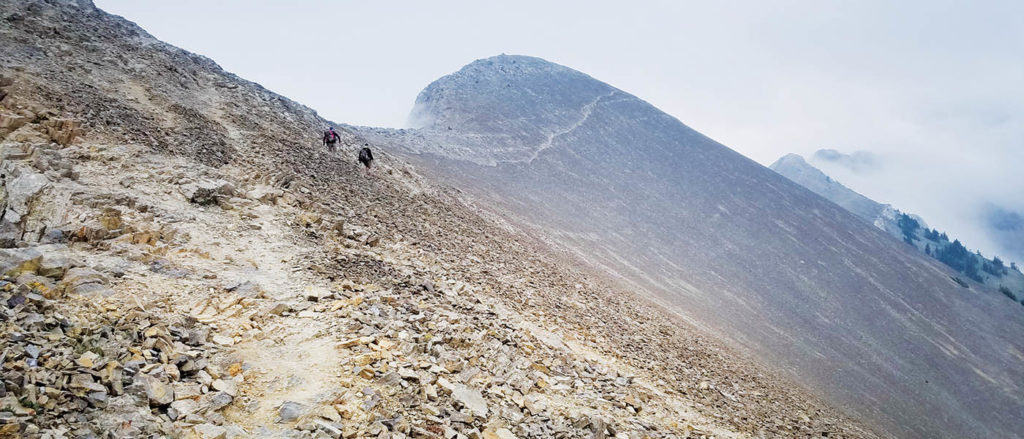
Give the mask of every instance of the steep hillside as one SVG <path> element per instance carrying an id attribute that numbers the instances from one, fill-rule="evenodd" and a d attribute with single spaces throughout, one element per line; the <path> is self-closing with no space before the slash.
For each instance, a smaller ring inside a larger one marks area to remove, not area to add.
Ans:
<path id="1" fill-rule="evenodd" d="M 526 225 L 574 251 L 577 258 L 617 276 L 621 282 L 658 299 L 669 309 L 697 325 L 710 330 L 781 369 L 835 403 L 877 423 L 889 435 L 904 437 L 1019 437 L 1022 425 L 1022 366 L 1024 315 L 1003 305 L 1004 298 L 963 289 L 952 280 L 950 271 L 830 202 L 704 136 L 639 99 L 578 72 L 536 58 L 503 55 L 474 62 L 428 86 L 417 99 L 414 115 L 422 126 L 413 130 L 360 129 L 361 135 L 406 151 L 408 158 L 441 173 L 486 204 L 499 205 L 517 214 L 509 220 Z"/>
<path id="2" fill-rule="evenodd" d="M 889 206 L 878 203 L 848 188 L 809 164 L 801 156 L 794 154 L 787 154 L 771 165 L 771 169 L 817 194 L 837 204 L 872 224 L 878 225 L 875 220 L 880 218 Z"/>
<path id="3" fill-rule="evenodd" d="M 659 307 L 589 271 L 577 269 L 545 243 L 465 203 L 458 192 L 429 184 L 410 166 L 379 148 L 375 172 L 366 177 L 355 162 L 352 136 L 332 155 L 317 144 L 326 122 L 309 109 L 226 72 L 211 61 L 159 42 L 131 23 L 96 9 L 90 2 L 13 0 L 0 3 L 0 136 L 3 176 L 0 275 L 0 437 L 434 437 L 455 438 L 868 437 L 876 435 L 791 383 L 695 331 Z"/>
<path id="4" fill-rule="evenodd" d="M 889 205 L 882 205 L 855 192 L 829 177 L 796 154 L 788 154 L 771 165 L 771 169 L 806 188 L 844 208 L 925 254 L 938 260 L 967 278 L 983 284 L 990 289 L 989 294 L 1001 294 L 1012 301 L 1008 306 L 1024 305 L 1024 275 L 1014 263 L 1007 264 L 997 257 L 989 259 L 970 251 L 957 239 L 950 239 L 946 234 L 930 228 L 920 216 L 904 213 Z"/>

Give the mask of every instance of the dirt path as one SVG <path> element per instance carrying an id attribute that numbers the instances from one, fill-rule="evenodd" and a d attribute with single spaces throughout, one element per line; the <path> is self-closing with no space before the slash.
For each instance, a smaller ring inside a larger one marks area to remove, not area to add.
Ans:
<path id="1" fill-rule="evenodd" d="M 640 403 L 642 397 L 662 394 L 649 380 L 607 358 L 546 330 L 480 292 L 486 287 L 462 280 L 457 270 L 444 266 L 406 242 L 392 242 L 373 247 L 351 239 L 362 235 L 353 225 L 337 237 L 309 236 L 317 227 L 298 227 L 303 222 L 319 220 L 294 207 L 237 198 L 218 206 L 199 206 L 168 190 L 160 178 L 177 178 L 180 187 L 217 176 L 240 181 L 237 175 L 181 176 L 185 163 L 137 152 L 118 151 L 122 172 L 111 175 L 108 162 L 83 165 L 79 182 L 90 188 L 108 187 L 130 178 L 137 203 L 151 206 L 143 217 L 155 223 L 176 224 L 181 238 L 158 257 L 142 258 L 147 264 L 133 264 L 116 291 L 145 298 L 142 306 L 163 300 L 169 313 L 186 314 L 212 328 L 211 341 L 220 347 L 214 362 L 229 371 L 234 401 L 223 410 L 223 424 L 257 436 L 292 434 L 301 430 L 371 432 L 379 422 L 401 418 L 405 424 L 385 426 L 397 430 L 463 428 L 465 432 L 504 429 L 525 436 L 563 430 L 613 429 L 613 425 L 631 425 L 644 431 L 706 432 L 721 437 L 741 437 L 704 418 L 678 400 L 669 397 Z M 326 263 L 325 256 L 355 261 L 354 270 L 310 270 Z M 417 279 L 433 279 L 436 284 L 424 288 Z M 110 260 L 111 254 L 86 256 Z M 497 359 L 486 358 L 496 348 Z M 431 343 L 431 335 L 444 337 Z"/>

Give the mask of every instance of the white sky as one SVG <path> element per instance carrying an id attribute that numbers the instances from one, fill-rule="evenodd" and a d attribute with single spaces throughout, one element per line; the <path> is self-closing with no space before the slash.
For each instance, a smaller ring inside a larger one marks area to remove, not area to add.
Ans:
<path id="1" fill-rule="evenodd" d="M 877 200 L 923 216 L 933 226 L 944 229 L 987 254 L 999 251 L 975 218 L 978 204 L 989 201 L 1024 212 L 1024 2 L 919 0 L 691 1 L 636 2 L 522 0 L 504 3 L 480 1 L 180 1 L 96 0 L 97 6 L 134 21 L 160 39 L 211 58 L 230 71 L 316 109 L 327 118 L 351 124 L 402 127 L 417 93 L 432 81 L 476 59 L 504 53 L 536 56 L 577 69 L 648 101 L 701 132 L 766 165 L 788 151 L 808 155 L 819 148 L 874 151 L 886 165 L 876 173 L 836 175 L 843 183 Z"/>

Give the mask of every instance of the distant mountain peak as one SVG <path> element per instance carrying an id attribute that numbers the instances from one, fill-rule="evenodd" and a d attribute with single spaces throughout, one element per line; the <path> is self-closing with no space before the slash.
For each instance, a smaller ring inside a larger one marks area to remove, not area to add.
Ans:
<path id="1" fill-rule="evenodd" d="M 962 251 L 943 250 L 952 244 L 945 234 L 931 229 L 921 216 L 902 212 L 888 204 L 880 204 L 859 194 L 831 178 L 796 154 L 787 154 L 771 165 L 771 169 L 844 208 L 893 236 L 904 241 L 923 253 L 938 260 L 967 277 L 999 291 L 1015 301 L 1024 300 L 1024 276 L 1017 270 L 1004 270 L 998 257 L 988 260 L 966 250 Z M 1024 220 L 1020 215 L 993 207 L 989 209 L 990 218 L 1001 221 L 1001 225 L 1012 234 L 1014 230 L 1024 231 Z M 820 150 L 814 154 L 816 158 L 824 151 L 834 150 Z"/>
<path id="2" fill-rule="evenodd" d="M 771 169 L 812 191 L 836 203 L 860 217 L 870 222 L 881 215 L 887 206 L 876 202 L 852 190 L 832 179 L 817 168 L 810 164 L 801 156 L 797 154 L 790 153 L 782 157 L 770 166 Z"/>

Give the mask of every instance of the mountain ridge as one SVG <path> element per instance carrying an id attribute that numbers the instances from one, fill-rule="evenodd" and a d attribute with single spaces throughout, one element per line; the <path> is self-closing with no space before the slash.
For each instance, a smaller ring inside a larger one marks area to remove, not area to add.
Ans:
<path id="1" fill-rule="evenodd" d="M 771 165 L 771 169 L 848 210 L 882 230 L 912 246 L 919 251 L 942 262 L 967 277 L 1019 303 L 1024 305 L 1024 276 L 1013 262 L 1007 267 L 1000 258 L 985 259 L 979 252 L 973 254 L 957 239 L 950 240 L 946 234 L 930 228 L 920 216 L 904 213 L 887 204 L 883 205 L 860 195 L 831 178 L 796 154 L 787 154 Z"/>
<path id="2" fill-rule="evenodd" d="M 782 368 L 835 403 L 883 425 L 887 434 L 908 437 L 946 437 L 971 434 L 1014 435 L 1018 426 L 1012 413 L 1022 405 L 1012 385 L 1021 369 L 1004 367 L 1021 348 L 1009 335 L 1022 325 L 1021 317 L 995 305 L 998 298 L 965 294 L 947 268 L 916 254 L 880 230 L 817 195 L 699 133 L 628 93 L 592 106 L 582 126 L 556 138 L 530 164 L 508 160 L 555 132 L 581 118 L 585 104 L 610 87 L 578 72 L 534 78 L 537 85 L 512 78 L 502 82 L 499 65 L 479 82 L 463 74 L 433 90 L 453 90 L 448 97 L 431 97 L 431 102 L 445 101 L 443 123 L 412 130 L 360 129 L 356 133 L 405 153 L 408 160 L 443 174 L 461 189 L 490 204 L 499 205 L 586 260 L 667 304 L 674 311 L 730 340 L 734 345 Z M 948 337 L 969 348 L 967 356 L 954 361 L 942 345 Z M 881 406 L 874 396 L 881 391 L 891 397 Z M 962 398 L 975 398 L 971 408 L 960 405 Z M 923 388 L 920 374 L 931 376 Z M 556 88 L 563 90 L 557 94 L 541 92 Z M 936 422 L 934 412 L 947 416 Z M 475 62 L 477 69 L 491 64 Z"/>

